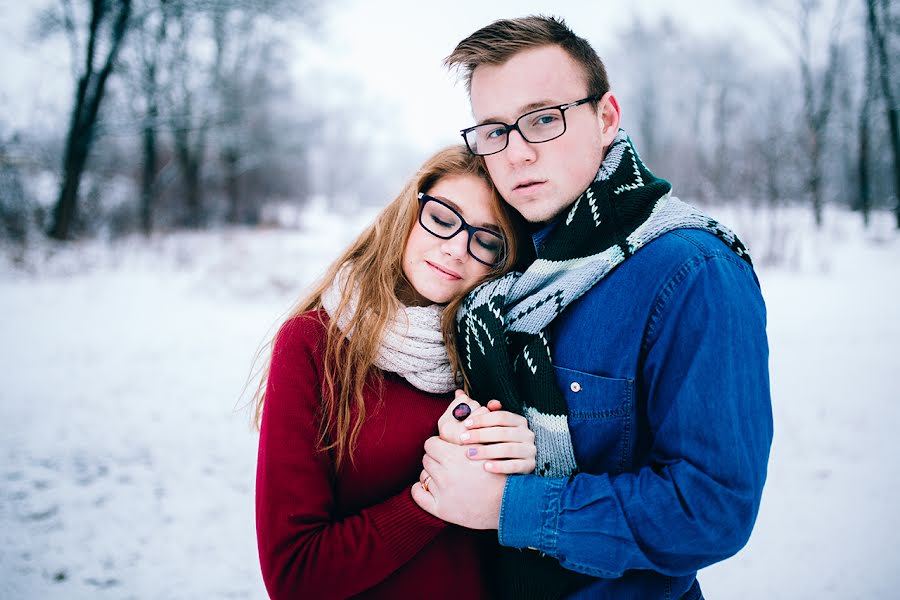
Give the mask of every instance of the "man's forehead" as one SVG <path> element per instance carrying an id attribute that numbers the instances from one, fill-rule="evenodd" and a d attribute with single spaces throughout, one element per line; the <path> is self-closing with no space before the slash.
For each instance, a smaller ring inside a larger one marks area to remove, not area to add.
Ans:
<path id="1" fill-rule="evenodd" d="M 470 98 L 473 115 L 477 122 L 514 119 L 525 112 L 546 106 L 559 104 L 577 99 L 586 87 L 583 76 L 576 64 L 560 47 L 548 46 L 521 52 L 500 65 L 479 65 L 472 73 Z"/>

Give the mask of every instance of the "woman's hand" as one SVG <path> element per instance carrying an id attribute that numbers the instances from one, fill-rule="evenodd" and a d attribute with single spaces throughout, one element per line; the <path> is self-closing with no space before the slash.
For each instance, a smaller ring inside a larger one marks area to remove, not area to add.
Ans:
<path id="1" fill-rule="evenodd" d="M 470 420 L 475 416 L 488 413 L 492 410 L 500 410 L 500 401 L 494 400 L 489 401 L 486 406 L 483 406 L 476 401 L 470 398 L 461 390 L 456 390 L 456 394 L 454 399 L 439 419 L 438 424 L 439 437 L 447 442 L 455 444 L 461 444 L 460 435 L 466 432 L 468 428 L 463 424 Z M 468 405 L 470 413 L 462 422 L 454 416 L 454 411 L 460 404 L 464 404 Z"/>
<path id="2" fill-rule="evenodd" d="M 526 419 L 519 415 L 503 410 L 500 402 L 492 399 L 485 407 L 470 398 L 463 392 L 458 390 L 455 398 L 438 422 L 440 438 L 447 442 L 465 447 L 465 454 L 471 460 L 484 461 L 484 469 L 490 472 L 509 474 L 527 474 L 534 471 L 536 450 L 533 432 L 529 430 Z M 461 403 L 468 404 L 472 412 L 462 423 L 453 416 L 453 410 Z"/>

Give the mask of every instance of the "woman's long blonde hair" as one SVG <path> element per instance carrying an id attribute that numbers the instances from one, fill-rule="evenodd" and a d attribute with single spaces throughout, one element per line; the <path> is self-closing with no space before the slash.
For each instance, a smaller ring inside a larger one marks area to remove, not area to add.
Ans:
<path id="1" fill-rule="evenodd" d="M 517 253 L 514 219 L 489 179 L 482 159 L 469 153 L 463 144 L 445 148 L 427 160 L 394 200 L 382 210 L 375 220 L 332 264 L 310 293 L 299 301 L 288 315 L 287 321 L 308 312 L 322 310 L 322 295 L 346 265 L 344 290 L 337 309 L 327 325 L 323 351 L 322 418 L 318 443 L 320 450 L 333 452 L 336 469 L 340 468 L 348 455 L 351 460 L 366 413 L 363 392 L 367 384 L 381 385 L 380 371 L 374 365 L 386 329 L 401 307 L 400 297 L 409 297 L 411 286 L 402 272 L 402 258 L 408 237 L 418 218 L 418 192 L 428 192 L 444 177 L 455 175 L 473 175 L 485 181 L 491 190 L 492 210 L 506 242 L 507 250 L 503 262 L 488 273 L 484 279 L 502 275 L 514 264 Z M 464 293 L 447 304 L 442 317 L 442 329 L 452 369 L 459 373 L 459 361 L 455 346 L 454 317 Z M 261 421 L 274 338 L 261 350 L 270 355 L 253 399 L 253 420 L 258 428 Z M 358 305 L 347 323 L 347 332 L 365 332 L 349 337 L 336 326 L 350 307 L 350 290 L 358 289 Z"/>

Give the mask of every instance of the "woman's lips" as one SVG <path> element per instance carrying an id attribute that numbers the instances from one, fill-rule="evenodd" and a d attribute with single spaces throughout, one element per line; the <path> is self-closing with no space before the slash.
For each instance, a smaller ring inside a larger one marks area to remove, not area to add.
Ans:
<path id="1" fill-rule="evenodd" d="M 439 275 L 445 279 L 453 281 L 462 279 L 462 277 L 456 273 L 447 269 L 443 268 L 436 264 L 426 260 L 425 262 Z"/>

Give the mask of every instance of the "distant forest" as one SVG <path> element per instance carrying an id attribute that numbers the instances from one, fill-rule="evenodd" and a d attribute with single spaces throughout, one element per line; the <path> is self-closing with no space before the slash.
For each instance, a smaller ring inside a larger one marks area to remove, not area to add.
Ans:
<path id="1" fill-rule="evenodd" d="M 67 129 L 48 135 L 0 121 L 0 237 L 15 245 L 42 238 L 61 240 L 233 225 L 278 225 L 272 206 L 288 204 L 299 208 L 314 197 L 356 200 L 384 192 L 385 171 L 406 172 L 413 163 L 414 150 L 401 147 L 375 168 L 364 136 L 350 134 L 346 124 L 365 117 L 365 107 L 316 106 L 314 86 L 289 82 L 284 22 L 295 35 L 313 35 L 328 9 L 316 0 L 55 0 L 32 16 L 34 44 L 64 39 L 72 60 L 72 92 Z M 636 20 L 618 39 L 618 52 L 607 58 L 613 88 L 626 108 L 624 123 L 650 169 L 672 181 L 680 197 L 705 203 L 742 203 L 770 208 L 801 204 L 809 207 L 811 218 L 821 225 L 824 206 L 835 203 L 858 211 L 865 223 L 874 209 L 891 209 L 900 229 L 900 128 L 897 109 L 900 92 L 900 4 L 886 0 L 794 1 L 747 3 L 747 10 L 760 11 L 792 56 L 790 65 L 765 68 L 739 41 L 699 39 L 664 20 L 652 26 Z"/>

